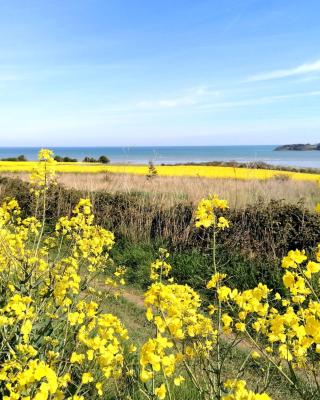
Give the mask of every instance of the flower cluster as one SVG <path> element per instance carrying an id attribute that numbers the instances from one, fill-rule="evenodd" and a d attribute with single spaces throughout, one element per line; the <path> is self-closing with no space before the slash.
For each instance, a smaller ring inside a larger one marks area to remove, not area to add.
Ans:
<path id="1" fill-rule="evenodd" d="M 101 274 L 105 280 L 105 271 L 110 269 L 110 275 L 124 283 L 124 269 L 116 266 L 110 261 L 109 252 L 114 243 L 114 237 L 112 233 L 93 223 L 92 205 L 88 199 L 81 199 L 76 206 L 71 217 L 63 217 L 57 222 L 54 233 L 45 238 L 43 228 L 46 221 L 39 222 L 35 217 L 21 218 L 21 212 L 17 201 L 8 199 L 0 208 L 0 350 L 1 354 L 0 373 L 0 398 L 7 400 L 32 400 L 62 399 L 83 400 L 89 392 L 91 398 L 100 398 L 112 387 L 111 380 L 121 380 L 124 367 L 124 357 L 125 345 L 128 340 L 128 333 L 118 318 L 102 310 L 100 292 L 94 287 Z M 46 164 L 45 172 L 41 169 L 33 183 L 42 194 L 42 199 L 37 194 L 37 199 L 45 201 L 46 191 L 53 174 L 52 152 L 42 151 L 40 155 L 41 159 L 41 167 Z"/>
<path id="2" fill-rule="evenodd" d="M 195 223 L 196 227 L 201 227 L 208 228 L 211 226 L 213 226 L 223 230 L 224 229 L 229 227 L 229 222 L 226 218 L 222 216 L 218 217 L 216 215 L 216 210 L 220 210 L 224 211 L 229 207 L 226 200 L 219 199 L 217 195 L 213 195 L 208 198 L 203 199 L 199 202 L 198 206 L 195 212 L 195 218 L 196 222 Z"/>
<path id="3" fill-rule="evenodd" d="M 271 398 L 265 393 L 255 393 L 252 391 L 246 388 L 246 382 L 242 380 L 227 380 L 224 384 L 225 389 L 229 390 L 229 394 L 225 395 L 222 396 L 222 400 L 271 400 Z"/>
<path id="4" fill-rule="evenodd" d="M 179 385 L 184 381 L 184 377 L 177 373 L 177 364 L 187 362 L 198 357 L 206 357 L 214 344 L 216 331 L 214 331 L 212 321 L 207 317 L 200 313 L 201 301 L 199 295 L 191 288 L 187 285 L 181 285 L 173 283 L 169 284 L 165 284 L 160 280 L 152 284 L 145 294 L 146 318 L 153 323 L 157 333 L 154 339 L 150 339 L 142 346 L 140 358 L 140 363 L 141 367 L 140 378 L 145 384 L 150 381 L 154 382 L 157 372 L 161 375 L 165 382 L 170 378 L 174 385 Z M 160 399 L 165 399 L 167 388 L 167 384 L 163 383 L 152 392 L 153 385 L 151 385 L 151 395 L 155 395 Z M 169 270 L 163 267 L 163 261 L 158 261 L 152 264 L 151 268 L 154 272 L 154 265 L 160 265 L 159 270 L 167 276 Z"/>
<path id="5" fill-rule="evenodd" d="M 206 286 L 216 290 L 219 300 L 224 304 L 223 309 L 230 311 L 223 313 L 221 317 L 223 329 L 226 333 L 236 332 L 243 333 L 258 350 L 253 357 L 257 359 L 264 358 L 277 368 L 279 373 L 284 376 L 295 389 L 299 388 L 304 396 L 307 392 L 298 387 L 295 369 L 302 370 L 308 370 L 309 378 L 316 376 L 319 366 L 318 353 L 320 353 L 320 307 L 319 292 L 320 254 L 318 245 L 315 256 L 315 261 L 309 258 L 304 251 L 292 250 L 282 259 L 282 266 L 284 270 L 283 279 L 283 284 L 288 296 L 283 297 L 278 293 L 273 294 L 267 286 L 260 283 L 256 288 L 241 292 L 221 284 L 217 289 L 217 283 L 225 278 L 224 274 L 215 274 Z M 284 362 L 290 364 L 289 375 L 285 373 L 280 365 Z M 232 399 L 238 397 L 226 397 Z"/>
<path id="6" fill-rule="evenodd" d="M 47 191 L 51 184 L 55 184 L 56 180 L 55 181 L 56 175 L 56 166 L 57 162 L 54 158 L 54 152 L 48 149 L 41 149 L 38 154 L 38 164 L 32 172 L 30 176 L 30 181 L 32 185 L 32 191 L 36 197 L 39 197 L 41 193 Z"/>
<path id="7" fill-rule="evenodd" d="M 163 278 L 168 278 L 170 272 L 172 268 L 170 264 L 165 261 L 165 260 L 169 258 L 169 254 L 166 249 L 160 248 L 159 251 L 159 258 L 158 258 L 151 264 L 150 271 L 150 277 L 151 281 L 156 281 Z"/>

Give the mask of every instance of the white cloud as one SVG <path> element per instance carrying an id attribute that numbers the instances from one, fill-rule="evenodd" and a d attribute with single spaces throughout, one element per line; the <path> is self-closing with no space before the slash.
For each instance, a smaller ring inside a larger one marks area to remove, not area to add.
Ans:
<path id="1" fill-rule="evenodd" d="M 177 98 L 173 98 L 154 100 L 146 101 L 142 101 L 138 103 L 137 102 L 137 107 L 141 109 L 157 109 L 176 108 L 180 107 L 193 105 L 197 103 L 198 102 L 194 99 L 190 97 L 179 97 Z"/>
<path id="2" fill-rule="evenodd" d="M 302 92 L 274 95 L 259 97 L 248 97 L 240 99 L 228 100 L 223 101 L 215 100 L 221 98 L 217 92 L 214 96 L 199 96 L 194 95 L 150 100 L 142 101 L 135 103 L 124 105 L 118 105 L 109 106 L 105 105 L 99 108 L 96 107 L 86 112 L 96 119 L 98 114 L 103 119 L 107 114 L 109 120 L 114 118 L 122 121 L 124 114 L 126 119 L 133 118 L 139 118 L 173 110 L 185 112 L 186 110 L 194 112 L 229 109 L 236 108 L 261 106 L 269 104 L 287 101 L 302 98 L 320 97 L 320 90 L 313 90 L 315 91 Z"/>
<path id="3" fill-rule="evenodd" d="M 136 105 L 138 109 L 142 109 L 151 110 L 176 108 L 185 107 L 196 105 L 202 102 L 204 97 L 215 95 L 216 97 L 220 93 L 216 91 L 212 91 L 206 86 L 197 86 L 187 90 L 184 95 L 177 97 L 167 98 L 152 100 L 146 100 L 138 102 Z"/>
<path id="4" fill-rule="evenodd" d="M 245 82 L 251 82 L 264 81 L 268 80 L 279 79 L 294 76 L 307 74 L 316 72 L 320 72 L 320 59 L 312 63 L 306 63 L 293 68 L 277 70 L 269 72 L 253 75 L 247 78 Z"/>
<path id="5" fill-rule="evenodd" d="M 320 96 L 320 91 L 312 91 L 310 92 L 294 93 L 288 94 L 269 96 L 257 98 L 252 98 L 235 101 L 220 102 L 207 104 L 203 104 L 200 108 L 202 109 L 229 108 L 242 107 L 269 104 L 280 101 L 291 99 L 307 97 L 311 97 Z"/>

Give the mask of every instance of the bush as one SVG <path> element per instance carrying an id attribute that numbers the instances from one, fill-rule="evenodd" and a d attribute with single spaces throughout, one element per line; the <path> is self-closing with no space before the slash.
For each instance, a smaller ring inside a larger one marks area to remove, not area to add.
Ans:
<path id="1" fill-rule="evenodd" d="M 144 193 L 121 193 L 113 194 L 102 191 L 86 193 L 56 185 L 47 192 L 47 225 L 52 228 L 60 217 L 66 215 L 70 216 L 79 199 L 89 195 L 92 201 L 96 222 L 105 228 L 114 232 L 119 243 L 115 248 L 116 252 L 115 259 L 121 265 L 124 259 L 128 262 L 129 280 L 145 288 L 149 281 L 144 276 L 145 269 L 157 247 L 162 246 L 174 251 L 173 257 L 176 266 L 174 276 L 181 281 L 189 284 L 198 289 L 207 278 L 211 260 L 210 230 L 195 229 L 193 225 L 193 206 L 186 204 L 180 204 L 168 209 L 161 209 Z M 280 201 L 274 201 L 267 205 L 261 203 L 249 206 L 242 210 L 227 210 L 226 215 L 231 222 L 229 229 L 221 232 L 217 240 L 217 256 L 221 262 L 223 271 L 228 273 L 230 284 L 243 289 L 254 286 L 259 282 L 267 283 L 273 289 L 282 290 L 280 260 L 288 251 L 303 248 L 310 251 L 317 245 L 320 228 L 320 219 L 317 214 L 305 209 L 302 204 L 293 205 Z M 28 184 L 17 179 L 0 178 L 0 200 L 10 197 L 16 198 L 21 205 L 22 214 L 25 218 L 33 212 L 35 204 Z"/>
<path id="2" fill-rule="evenodd" d="M 108 164 L 110 161 L 108 157 L 104 155 L 103 155 L 96 159 L 95 158 L 86 156 L 83 160 L 83 162 L 90 163 L 99 163 Z"/>
<path id="3" fill-rule="evenodd" d="M 27 161 L 27 159 L 24 155 L 20 155 L 17 157 L 12 157 L 6 158 L 2 158 L 1 161 L 18 161 L 22 162 Z"/>
<path id="4" fill-rule="evenodd" d="M 95 159 L 96 158 L 86 156 L 83 160 L 83 162 L 90 163 L 96 163 L 99 161 Z"/>
<path id="5" fill-rule="evenodd" d="M 56 222 L 58 218 L 64 215 L 70 215 L 73 208 L 81 197 L 90 196 L 98 223 L 114 231 L 120 237 L 130 238 L 136 242 L 163 241 L 172 248 L 183 250 L 194 248 L 204 251 L 210 247 L 208 231 L 196 230 L 192 225 L 193 213 L 193 206 L 184 203 L 178 204 L 170 208 L 159 208 L 147 194 L 138 192 L 112 194 L 104 191 L 86 192 L 67 188 L 57 185 L 49 189 L 47 196 L 48 209 L 47 214 L 49 221 Z M 269 259 L 273 261 L 284 256 L 289 250 L 299 248 L 311 249 L 317 244 L 320 227 L 320 219 L 317 214 L 307 209 L 301 204 L 288 204 L 283 201 L 273 201 L 268 204 L 260 203 L 248 206 L 244 209 L 228 210 L 226 214 L 231 223 L 230 228 L 222 233 L 219 238 L 219 244 L 231 250 L 236 250 L 249 259 Z M 19 202 L 24 213 L 30 213 L 33 206 L 32 197 L 29 191 L 29 184 L 17 179 L 2 177 L 0 181 L 0 200 L 6 197 L 15 197 Z"/>
<path id="6" fill-rule="evenodd" d="M 60 162 L 76 162 L 79 161 L 75 158 L 71 158 L 67 156 L 63 157 L 56 155 L 54 158 L 55 161 Z"/>
<path id="7" fill-rule="evenodd" d="M 98 162 L 101 163 L 106 164 L 110 163 L 110 162 L 109 158 L 104 155 L 103 155 L 99 157 Z"/>

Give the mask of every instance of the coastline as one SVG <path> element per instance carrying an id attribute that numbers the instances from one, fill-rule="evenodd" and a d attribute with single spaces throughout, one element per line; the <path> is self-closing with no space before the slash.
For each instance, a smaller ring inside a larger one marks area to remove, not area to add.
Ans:
<path id="1" fill-rule="evenodd" d="M 72 157 L 80 161 L 87 156 L 97 158 L 102 155 L 106 155 L 110 160 L 112 164 L 119 165 L 147 165 L 150 160 L 156 165 L 167 164 L 186 164 L 193 163 L 198 164 L 210 162 L 221 163 L 233 162 L 236 163 L 264 163 L 276 166 L 281 166 L 303 168 L 320 168 L 320 154 L 316 151 L 273 151 L 278 145 L 249 145 L 231 146 L 142 146 L 126 147 L 122 146 L 116 147 L 50 147 L 56 155 Z M 23 154 L 30 161 L 37 159 L 37 153 L 41 147 L 24 147 L 0 147 L 0 159 L 10 157 L 16 157 Z"/>

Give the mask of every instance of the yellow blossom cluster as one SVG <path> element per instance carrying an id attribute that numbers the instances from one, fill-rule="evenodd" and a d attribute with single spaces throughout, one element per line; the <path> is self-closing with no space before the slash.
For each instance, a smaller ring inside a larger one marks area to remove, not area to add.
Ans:
<path id="1" fill-rule="evenodd" d="M 145 384 L 150 381 L 154 382 L 157 372 L 161 375 L 166 383 L 168 378 L 173 379 L 173 384 L 178 386 L 184 381 L 184 377 L 180 375 L 176 375 L 176 367 L 178 363 L 185 363 L 189 360 L 199 357 L 208 355 L 208 352 L 214 344 L 216 331 L 214 331 L 212 321 L 200 312 L 201 302 L 199 295 L 191 288 L 187 285 L 171 284 L 166 284 L 162 282 L 160 274 L 159 281 L 152 284 L 145 294 L 146 318 L 154 324 L 157 333 L 154 339 L 151 338 L 142 346 L 140 358 L 140 365 L 141 367 L 140 378 Z M 167 384 L 163 383 L 152 392 L 153 385 L 151 385 L 151 395 L 155 395 L 160 399 L 166 398 Z M 159 268 L 160 272 L 167 276 L 168 270 L 165 268 Z M 154 270 L 154 264 L 150 267 Z"/>
<path id="2" fill-rule="evenodd" d="M 256 359 L 260 359 L 261 355 L 277 368 L 280 374 L 284 376 L 295 389 L 299 388 L 296 383 L 297 379 L 295 369 L 302 370 L 308 370 L 309 375 L 315 377 L 320 366 L 317 354 L 320 353 L 320 311 L 319 290 L 320 256 L 318 247 L 316 253 L 316 261 L 310 260 L 304 251 L 292 250 L 282 259 L 282 266 L 284 270 L 283 281 L 284 287 L 287 291 L 287 296 L 283 297 L 278 293 L 273 294 L 267 286 L 260 283 L 256 288 L 240 292 L 236 289 L 232 289 L 227 286 L 219 286 L 217 290 L 218 297 L 225 305 L 224 310 L 229 309 L 228 313 L 223 311 L 221 319 L 225 333 L 242 332 L 255 347 L 259 350 Z M 215 274 L 208 284 L 207 288 L 215 288 L 217 282 L 226 277 L 222 274 Z M 278 364 L 284 361 L 290 364 L 289 377 Z M 226 397 L 232 399 L 238 397 Z"/>
<path id="3" fill-rule="evenodd" d="M 121 379 L 124 366 L 124 349 L 129 335 L 119 319 L 112 314 L 103 312 L 101 305 L 101 297 L 93 284 L 101 273 L 105 279 L 105 271 L 109 270 L 110 275 L 124 283 L 125 270 L 110 261 L 109 252 L 114 243 L 114 235 L 105 229 L 94 224 L 91 202 L 87 199 L 80 199 L 71 216 L 62 218 L 57 222 L 54 234 L 44 236 L 45 214 L 42 221 L 38 221 L 34 216 L 22 219 L 18 203 L 14 200 L 7 199 L 0 208 L 0 350 L 1 354 L 0 373 L 0 398 L 7 400 L 61 400 L 65 399 L 82 400 L 90 393 L 90 398 L 101 398 L 112 386 L 110 380 Z M 39 155 L 41 160 L 39 170 L 32 181 L 33 192 L 36 196 L 38 202 L 43 201 L 45 207 L 46 192 L 52 182 L 54 172 L 53 152 L 42 150 Z"/>
<path id="4" fill-rule="evenodd" d="M 170 272 L 172 268 L 170 264 L 165 261 L 169 256 L 169 254 L 166 249 L 160 248 L 159 251 L 159 258 L 158 258 L 151 264 L 150 271 L 150 277 L 151 281 L 156 281 L 163 278 L 168 278 Z"/>
<path id="5" fill-rule="evenodd" d="M 211 226 L 213 226 L 223 230 L 224 229 L 229 227 L 229 222 L 226 218 L 222 216 L 218 217 L 216 215 L 216 210 L 226 210 L 228 207 L 227 201 L 220 199 L 215 195 L 213 195 L 208 198 L 204 199 L 200 201 L 195 212 L 195 218 L 196 222 L 195 223 L 196 227 L 201 227 L 208 228 Z"/>
<path id="6" fill-rule="evenodd" d="M 230 392 L 226 395 L 222 395 L 222 400 L 271 400 L 271 398 L 265 393 L 255 393 L 252 391 L 246 388 L 246 382 L 242 380 L 227 380 L 224 384 L 225 389 L 226 389 Z"/>
<path id="7" fill-rule="evenodd" d="M 38 197 L 45 191 L 51 186 L 49 185 L 55 184 L 56 172 L 56 165 L 57 163 L 54 158 L 54 152 L 48 149 L 41 149 L 38 154 L 38 165 L 32 171 L 30 177 L 30 181 L 32 185 L 32 192 Z"/>
<path id="8" fill-rule="evenodd" d="M 78 306 L 79 311 L 71 315 L 71 325 L 78 325 L 78 342 L 77 351 L 71 354 L 70 362 L 76 364 L 86 364 L 86 368 L 92 368 L 97 365 L 106 379 L 112 377 L 119 378 L 121 375 L 124 361 L 123 350 L 123 342 L 128 339 L 128 333 L 118 318 L 110 314 L 101 313 L 97 315 L 98 304 L 92 302 L 88 304 L 81 302 Z"/>

